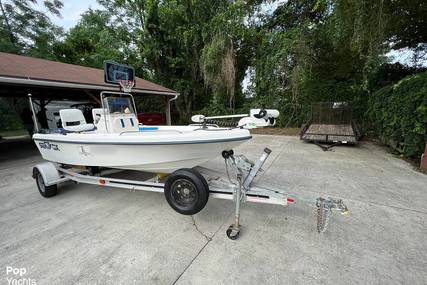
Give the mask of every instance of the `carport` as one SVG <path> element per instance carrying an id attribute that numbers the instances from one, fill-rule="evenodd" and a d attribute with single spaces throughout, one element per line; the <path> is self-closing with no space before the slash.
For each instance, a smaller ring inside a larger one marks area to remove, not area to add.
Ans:
<path id="1" fill-rule="evenodd" d="M 87 100 L 99 104 L 98 96 L 101 91 L 119 91 L 118 85 L 109 84 L 104 82 L 104 71 L 100 69 L 70 64 L 35 58 L 6 53 L 0 53 L 0 97 L 8 97 L 13 99 L 15 104 L 18 98 L 27 98 L 30 94 L 38 106 L 41 110 L 45 110 L 45 106 L 52 100 L 72 99 L 73 100 Z M 131 90 L 133 95 L 155 96 L 160 96 L 165 104 L 165 112 L 167 124 L 171 124 L 170 103 L 180 94 L 175 91 L 146 80 L 136 77 L 135 87 Z"/>

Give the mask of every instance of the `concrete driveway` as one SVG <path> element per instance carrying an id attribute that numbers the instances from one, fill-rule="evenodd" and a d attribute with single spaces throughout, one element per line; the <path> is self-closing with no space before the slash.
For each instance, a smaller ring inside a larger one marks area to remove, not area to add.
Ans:
<path id="1" fill-rule="evenodd" d="M 427 176 L 416 171 L 409 164 L 387 153 L 384 149 L 369 143 L 363 143 L 356 147 L 336 147 L 330 152 L 324 152 L 314 145 L 301 142 L 296 137 L 256 135 L 252 141 L 236 150 L 255 160 L 266 145 L 274 151 L 257 181 L 308 197 L 329 196 L 343 198 L 350 210 L 350 216 L 333 215 L 327 232 L 321 235 L 316 232 L 315 209 L 301 203 L 286 207 L 256 204 L 245 204 L 242 211 L 243 228 L 239 239 L 231 242 L 224 233 L 233 220 L 233 202 L 211 199 L 205 209 L 193 217 L 179 215 L 168 206 L 162 194 L 115 189 L 69 183 L 62 185 L 60 194 L 49 199 L 41 197 L 31 176 L 32 166 L 42 159 L 29 143 L 10 147 L 1 146 L 0 159 L 0 284 L 8 284 L 8 279 L 28 278 L 39 284 L 427 284 Z M 223 172 L 223 161 L 219 159 L 204 165 Z M 25 274 L 15 275 L 11 268 L 25 268 Z"/>

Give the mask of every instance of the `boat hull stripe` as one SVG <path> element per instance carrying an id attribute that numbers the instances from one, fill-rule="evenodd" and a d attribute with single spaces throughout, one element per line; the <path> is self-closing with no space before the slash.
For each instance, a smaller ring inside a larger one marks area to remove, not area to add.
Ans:
<path id="1" fill-rule="evenodd" d="M 43 142 L 45 141 L 52 142 L 68 144 L 83 144 L 106 145 L 170 145 L 193 144 L 197 144 L 218 143 L 248 140 L 252 138 L 252 136 L 247 136 L 245 137 L 234 138 L 224 139 L 209 140 L 187 141 L 182 141 L 160 142 L 132 142 L 128 141 L 124 142 L 99 142 L 77 141 L 67 141 L 51 139 L 48 138 L 44 139 L 39 139 L 41 138 L 34 139 L 34 141 Z"/>

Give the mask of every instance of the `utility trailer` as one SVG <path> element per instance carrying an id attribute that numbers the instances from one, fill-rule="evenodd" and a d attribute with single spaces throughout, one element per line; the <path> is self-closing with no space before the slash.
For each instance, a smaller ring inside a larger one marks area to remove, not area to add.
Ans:
<path id="1" fill-rule="evenodd" d="M 326 151 L 334 146 L 342 144 L 356 144 L 360 138 L 361 134 L 360 128 L 356 121 L 353 118 L 353 111 L 349 102 L 322 102 L 313 104 L 311 108 L 311 114 L 307 123 L 303 124 L 300 133 L 300 139 L 306 141 L 314 143 Z"/>
<path id="2" fill-rule="evenodd" d="M 95 167 L 88 167 L 84 168 L 68 165 L 61 165 L 46 161 L 38 164 L 33 168 L 33 177 L 36 181 L 40 194 L 47 198 L 57 194 L 58 184 L 68 181 L 73 181 L 81 183 L 132 190 L 139 190 L 163 193 L 170 206 L 179 213 L 186 215 L 192 215 L 202 210 L 206 204 L 209 198 L 215 198 L 233 200 L 235 204 L 235 221 L 226 231 L 227 237 L 233 240 L 238 238 L 240 231 L 240 208 L 242 202 L 249 202 L 282 205 L 292 204 L 299 200 L 306 202 L 313 206 L 317 207 L 317 229 L 320 234 L 326 230 L 331 213 L 335 210 L 344 214 L 348 212 L 347 208 L 341 199 L 325 198 L 304 199 L 296 195 L 284 193 L 282 190 L 268 187 L 256 186 L 253 182 L 257 174 L 261 171 L 264 164 L 271 152 L 268 148 L 265 148 L 260 158 L 254 163 L 242 155 L 235 155 L 232 150 L 222 152 L 228 177 L 220 177 L 207 168 L 191 169 L 180 169 L 165 177 L 159 175 L 142 181 L 136 180 L 121 179 L 116 177 L 111 177 L 111 174 L 123 171 L 115 169 L 102 169 Z"/>

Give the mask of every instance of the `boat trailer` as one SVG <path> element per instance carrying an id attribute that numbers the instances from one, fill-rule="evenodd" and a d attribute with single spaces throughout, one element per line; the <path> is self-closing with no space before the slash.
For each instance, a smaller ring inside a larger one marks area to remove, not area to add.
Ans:
<path id="1" fill-rule="evenodd" d="M 233 240 L 238 238 L 241 227 L 240 223 L 241 203 L 248 202 L 282 205 L 284 206 L 294 203 L 298 200 L 317 207 L 317 230 L 320 234 L 326 230 L 332 212 L 337 211 L 347 215 L 348 210 L 342 199 L 324 198 L 305 199 L 297 195 L 285 193 L 280 189 L 261 187 L 252 183 L 272 151 L 265 148 L 260 158 L 254 163 L 242 155 L 235 155 L 233 150 L 223 151 L 222 155 L 225 162 L 227 177 L 212 175 L 212 171 L 206 168 L 194 169 L 179 169 L 165 178 L 159 175 L 143 181 L 122 179 L 106 176 L 123 170 L 114 169 L 83 168 L 67 165 L 61 165 L 46 161 L 35 165 L 33 169 L 33 177 L 36 181 L 40 194 L 47 198 L 57 194 L 57 185 L 66 181 L 133 190 L 140 190 L 164 193 L 167 201 L 174 210 L 185 215 L 193 215 L 203 209 L 207 202 L 209 197 L 229 200 L 233 200 L 235 204 L 235 215 L 234 222 L 226 231 L 227 237 Z"/>

